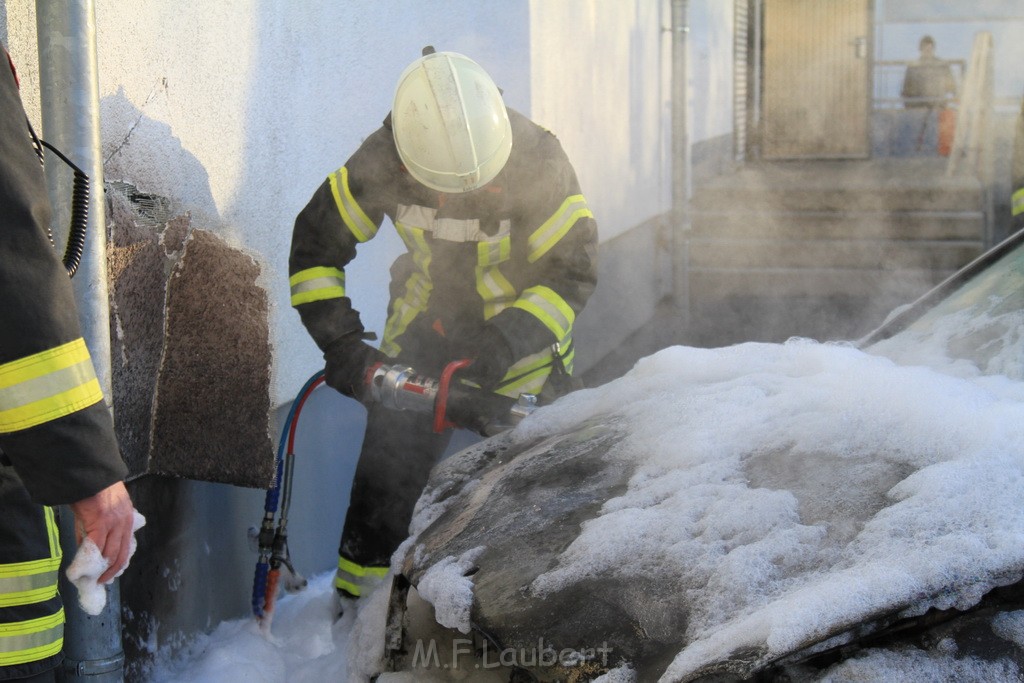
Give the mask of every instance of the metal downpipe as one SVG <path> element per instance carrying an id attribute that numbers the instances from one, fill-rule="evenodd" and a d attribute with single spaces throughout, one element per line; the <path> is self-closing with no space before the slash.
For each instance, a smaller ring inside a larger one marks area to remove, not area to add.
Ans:
<path id="1" fill-rule="evenodd" d="M 93 0 L 37 0 L 36 5 L 43 138 L 58 148 L 90 177 L 89 224 L 83 257 L 73 282 L 84 339 L 89 347 L 98 378 L 107 398 L 111 397 L 111 353 L 106 256 L 106 234 L 99 118 L 98 69 L 96 50 L 95 4 Z M 121 640 L 120 599 L 117 581 L 107 587 L 107 607 L 97 616 L 88 615 L 78 606 L 77 591 L 60 571 L 60 589 L 64 599 L 66 619 L 64 647 L 66 680 L 81 678 L 102 683 L 123 681 L 124 655 Z M 63 245 L 70 219 L 72 173 L 59 161 L 47 161 L 47 182 L 53 209 L 55 242 Z M 72 514 L 67 507 L 61 509 L 61 536 L 66 566 L 76 551 Z"/>
<path id="2" fill-rule="evenodd" d="M 671 0 L 672 63 L 671 83 L 672 190 L 671 194 L 672 295 L 682 333 L 686 333 L 689 327 L 690 309 L 688 237 L 691 225 L 689 211 L 690 183 L 690 168 L 691 164 L 687 114 L 688 102 L 687 39 L 689 28 L 687 21 L 688 0 Z"/>

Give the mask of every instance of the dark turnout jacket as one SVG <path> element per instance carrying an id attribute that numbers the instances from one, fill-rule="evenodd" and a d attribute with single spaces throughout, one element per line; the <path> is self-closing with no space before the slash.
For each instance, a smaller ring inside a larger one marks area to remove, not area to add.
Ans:
<path id="1" fill-rule="evenodd" d="M 500 330 L 517 360 L 497 390 L 502 394 L 538 393 L 552 369 L 552 346 L 556 344 L 568 370 L 572 370 L 572 325 L 595 287 L 597 227 L 569 161 L 555 136 L 515 111 L 508 110 L 514 139 L 509 162 L 488 186 L 463 194 L 441 194 L 417 182 L 402 166 L 388 121 L 370 136 L 348 160 L 320 186 L 295 221 L 290 260 L 291 302 L 321 350 L 339 337 L 364 328 L 346 293 L 345 267 L 356 255 L 357 246 L 375 236 L 386 215 L 391 220 L 408 250 L 391 265 L 391 298 L 380 350 L 422 371 L 432 370 L 452 359 L 446 351 L 449 341 L 474 333 L 486 322 Z"/>
<path id="2" fill-rule="evenodd" d="M 63 612 L 57 590 L 60 551 L 53 511 L 44 505 L 71 503 L 88 497 L 124 478 L 127 471 L 120 457 L 110 416 L 81 334 L 70 280 L 47 237 L 50 212 L 40 163 L 33 149 L 14 75 L 6 64 L 0 64 L 0 293 L 4 298 L 0 310 L 0 609 L 0 680 L 30 676 L 53 667 L 60 658 L 63 631 Z"/>

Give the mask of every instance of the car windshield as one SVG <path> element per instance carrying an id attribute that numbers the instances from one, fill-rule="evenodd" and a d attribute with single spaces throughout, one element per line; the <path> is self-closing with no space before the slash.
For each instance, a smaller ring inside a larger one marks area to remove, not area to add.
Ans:
<path id="1" fill-rule="evenodd" d="M 1016 247 L 955 289 L 904 329 L 889 338 L 869 346 L 867 350 L 890 358 L 904 365 L 922 364 L 960 376 L 989 375 L 1003 375 L 1020 380 L 1024 379 L 1024 261 L 1024 240 Z"/>

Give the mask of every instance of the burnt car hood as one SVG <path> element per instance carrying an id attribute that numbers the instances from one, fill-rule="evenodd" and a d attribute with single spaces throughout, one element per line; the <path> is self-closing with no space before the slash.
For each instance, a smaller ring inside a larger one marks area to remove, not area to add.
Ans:
<path id="1" fill-rule="evenodd" d="M 996 587 L 1017 583 L 1024 571 L 1024 511 L 1016 510 L 1024 490 L 1024 453 L 1006 421 L 1024 423 L 1024 391 L 1019 383 L 956 378 L 922 368 L 907 368 L 848 346 L 794 340 L 784 345 L 752 344 L 710 350 L 673 347 L 643 360 L 625 377 L 597 389 L 578 392 L 534 414 L 515 430 L 467 449 L 438 465 L 419 505 L 411 539 L 400 549 L 397 567 L 435 605 L 445 626 L 481 634 L 497 648 L 549 647 L 587 653 L 602 645 L 612 656 L 603 670 L 625 662 L 643 680 L 683 681 L 749 677 L 768 667 L 863 638 L 870 632 L 934 610 L 971 609 Z M 445 572 L 458 581 L 433 581 Z"/>

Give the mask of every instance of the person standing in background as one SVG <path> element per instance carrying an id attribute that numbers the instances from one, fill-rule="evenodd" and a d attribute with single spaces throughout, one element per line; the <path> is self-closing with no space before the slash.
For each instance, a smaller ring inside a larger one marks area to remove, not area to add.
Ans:
<path id="1" fill-rule="evenodd" d="M 901 89 L 901 95 L 906 109 L 916 112 L 915 123 L 918 128 L 916 148 L 919 152 L 925 145 L 926 134 L 934 119 L 936 125 L 931 129 L 936 131 L 947 116 L 949 102 L 956 97 L 957 85 L 949 63 L 937 57 L 935 39 L 928 35 L 924 35 L 919 42 L 920 58 L 907 66 Z"/>

